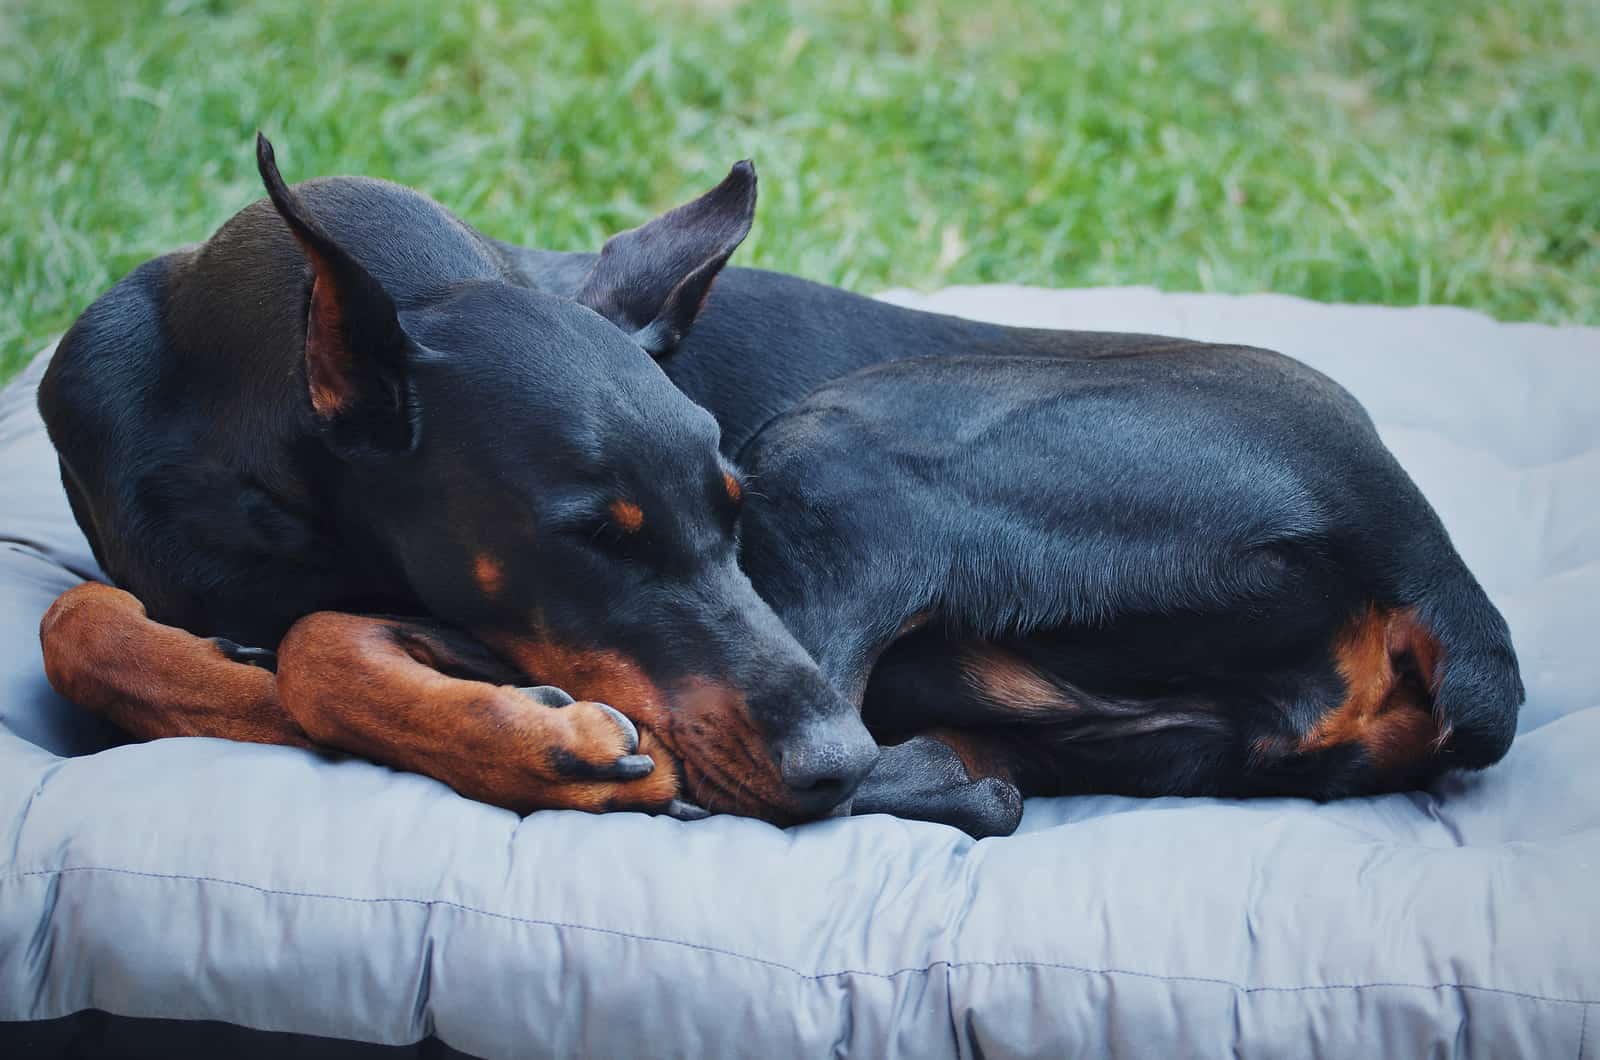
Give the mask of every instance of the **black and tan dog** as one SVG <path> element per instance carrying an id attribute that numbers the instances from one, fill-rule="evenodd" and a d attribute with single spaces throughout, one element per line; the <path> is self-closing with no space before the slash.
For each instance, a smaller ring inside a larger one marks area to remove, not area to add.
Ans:
<path id="1" fill-rule="evenodd" d="M 1009 329 L 905 310 L 777 274 L 723 267 L 752 221 L 756 177 L 746 162 L 706 196 L 610 241 L 599 256 L 526 250 L 487 239 L 427 199 L 386 182 L 342 177 L 285 187 L 264 139 L 257 154 L 270 199 L 244 209 L 205 244 L 147 262 L 88 309 L 61 344 L 39 395 L 76 516 L 118 588 L 89 584 L 63 595 L 42 623 L 47 672 L 60 691 L 140 737 L 195 734 L 339 748 L 439 778 L 465 794 L 509 807 L 741 812 L 784 823 L 850 807 L 944 820 L 981 835 L 1011 830 L 1024 793 L 1291 794 L 1327 798 L 1416 786 L 1447 769 L 1492 764 L 1509 746 L 1523 693 L 1506 627 L 1355 400 L 1322 376 L 1277 353 L 1144 336 Z"/>

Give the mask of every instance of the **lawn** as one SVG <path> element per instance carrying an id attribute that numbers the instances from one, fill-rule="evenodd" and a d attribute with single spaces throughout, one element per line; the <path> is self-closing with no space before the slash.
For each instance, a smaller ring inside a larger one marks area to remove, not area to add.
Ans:
<path id="1" fill-rule="evenodd" d="M 1116 0 L 1086 4 L 851 1 L 781 5 L 659 0 L 633 9 L 585 2 L 292 3 L 287 0 L 0 0 L 0 377 L 8 375 L 98 293 L 148 255 L 200 238 L 259 192 L 249 143 L 258 126 L 275 138 L 289 179 L 339 172 L 381 175 L 419 187 L 496 237 L 582 249 L 717 180 L 734 158 L 754 156 L 763 180 L 756 229 L 736 260 L 862 289 L 998 281 L 1054 285 L 1149 283 L 1171 290 L 1282 291 L 1324 300 L 1463 304 L 1509 319 L 1600 323 L 1600 4 L 1590 0 Z"/>

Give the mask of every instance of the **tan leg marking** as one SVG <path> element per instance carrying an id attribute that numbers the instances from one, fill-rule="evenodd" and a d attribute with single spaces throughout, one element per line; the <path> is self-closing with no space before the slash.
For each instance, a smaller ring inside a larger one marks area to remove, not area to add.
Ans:
<path id="1" fill-rule="evenodd" d="M 959 666 L 966 684 L 977 695 L 993 707 L 1021 718 L 1035 718 L 1072 711 L 1079 706 L 1067 693 L 1037 668 L 1015 654 L 990 642 L 972 641 L 960 648 Z"/>
<path id="2" fill-rule="evenodd" d="M 47 679 L 58 692 L 141 740 L 177 736 L 210 736 L 249 742 L 310 746 L 312 742 L 280 705 L 273 673 L 226 658 L 213 641 L 149 619 L 142 604 L 128 592 L 90 581 L 63 593 L 45 614 L 40 630 Z"/>
<path id="3" fill-rule="evenodd" d="M 468 797 L 521 812 L 548 808 L 661 810 L 679 794 L 675 763 L 658 738 L 641 729 L 639 752 L 656 761 L 654 772 L 635 780 L 594 780 L 574 776 L 574 769 L 605 769 L 627 752 L 624 735 L 611 715 L 595 702 L 578 702 L 558 709 L 541 705 L 513 687 L 451 677 L 430 668 L 407 647 L 403 622 L 323 611 L 303 618 L 290 631 L 279 648 L 279 688 L 285 708 L 315 741 L 439 780 Z"/>
<path id="4" fill-rule="evenodd" d="M 1345 700 L 1326 714 L 1301 738 L 1298 750 L 1311 751 L 1352 743 L 1364 748 L 1379 771 L 1398 771 L 1421 764 L 1439 749 L 1448 735 L 1433 718 L 1431 700 L 1441 655 L 1437 640 L 1419 622 L 1414 612 L 1370 607 L 1340 632 L 1334 646 L 1335 661 L 1346 686 Z M 1415 679 L 1407 680 L 1407 668 L 1415 672 Z"/>

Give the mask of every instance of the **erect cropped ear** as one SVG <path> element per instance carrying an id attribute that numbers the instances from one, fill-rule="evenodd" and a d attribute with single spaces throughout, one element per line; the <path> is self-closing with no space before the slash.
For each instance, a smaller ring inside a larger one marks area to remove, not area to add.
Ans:
<path id="1" fill-rule="evenodd" d="M 747 159 L 735 164 L 725 179 L 711 191 L 640 226 L 611 237 L 574 298 L 613 322 L 655 357 L 669 354 L 687 333 L 721 269 L 751 228 L 756 198 L 756 176 L 753 164 Z"/>
<path id="2" fill-rule="evenodd" d="M 256 143 L 258 168 L 271 201 L 305 253 L 314 273 L 303 358 L 310 402 L 317 417 L 330 428 L 335 442 L 347 445 L 395 449 L 410 446 L 412 430 L 405 358 L 411 343 L 401 327 L 393 301 L 379 283 L 329 235 L 279 173 L 272 144 L 259 132 Z"/>

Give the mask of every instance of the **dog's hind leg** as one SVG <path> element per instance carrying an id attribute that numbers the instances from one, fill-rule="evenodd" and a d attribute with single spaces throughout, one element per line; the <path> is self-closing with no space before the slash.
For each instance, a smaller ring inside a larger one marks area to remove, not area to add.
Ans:
<path id="1" fill-rule="evenodd" d="M 285 709 L 315 742 L 439 780 L 468 797 L 521 812 L 543 809 L 678 811 L 678 764 L 648 730 L 642 731 L 610 705 L 577 701 L 554 687 L 520 688 L 521 674 L 500 662 L 471 637 L 432 623 L 320 611 L 296 622 L 279 646 L 278 686 Z"/>
<path id="2" fill-rule="evenodd" d="M 47 679 L 58 692 L 140 740 L 174 736 L 210 736 L 250 742 L 310 746 L 311 740 L 280 704 L 269 651 L 243 647 L 229 641 L 205 638 L 150 620 L 142 604 L 130 593 L 102 584 L 88 581 L 62 594 L 41 619 L 40 634 Z"/>

